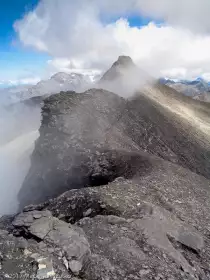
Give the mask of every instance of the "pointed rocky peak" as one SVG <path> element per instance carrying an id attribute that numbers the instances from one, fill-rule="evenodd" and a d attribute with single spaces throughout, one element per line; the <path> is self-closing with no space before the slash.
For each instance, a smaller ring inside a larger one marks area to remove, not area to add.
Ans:
<path id="1" fill-rule="evenodd" d="M 130 58 L 132 57 L 126 56 L 119 56 L 118 60 L 114 63 L 112 67 L 115 66 L 115 67 L 118 66 L 126 67 L 135 66 L 135 65 L 132 59 Z"/>
<path id="2" fill-rule="evenodd" d="M 109 81 L 114 80 L 119 77 L 122 76 L 122 72 L 128 70 L 132 68 L 134 69 L 138 67 L 134 64 L 134 63 L 132 59 L 128 56 L 119 56 L 118 60 L 115 62 L 113 64 L 109 70 L 102 76 L 101 81 Z"/>

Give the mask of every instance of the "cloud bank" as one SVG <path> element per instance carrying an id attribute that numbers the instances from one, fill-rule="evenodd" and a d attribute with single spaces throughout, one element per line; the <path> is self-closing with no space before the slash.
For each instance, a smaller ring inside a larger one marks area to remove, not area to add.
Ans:
<path id="1" fill-rule="evenodd" d="M 209 15 L 210 5 L 210 0 L 117 0 L 113 1 L 107 0 L 76 0 L 41 0 L 35 9 L 14 24 L 15 29 L 22 44 L 50 54 L 54 59 L 49 64 L 58 70 L 63 69 L 106 69 L 120 55 L 130 55 L 139 66 L 154 76 L 167 76 L 173 78 L 191 79 L 200 76 L 210 79 L 210 19 Z M 152 18 L 150 24 L 138 28 L 130 26 L 127 16 L 137 15 Z M 156 24 L 156 20 L 163 22 L 163 24 Z M 112 18 L 118 18 L 115 22 Z"/>
<path id="2" fill-rule="evenodd" d="M 0 80 L 0 84 L 3 88 L 3 86 L 8 87 L 12 86 L 27 85 L 32 85 L 36 84 L 40 81 L 40 77 L 25 77 L 27 78 L 22 78 L 14 80 Z"/>

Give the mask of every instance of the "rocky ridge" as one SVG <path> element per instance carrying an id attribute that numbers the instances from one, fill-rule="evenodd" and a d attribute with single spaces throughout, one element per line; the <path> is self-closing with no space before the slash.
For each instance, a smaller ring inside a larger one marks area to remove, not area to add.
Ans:
<path id="1" fill-rule="evenodd" d="M 141 166 L 140 173 L 148 172 L 156 159 L 149 159 L 151 154 L 185 167 L 208 178 L 210 173 L 209 135 L 205 135 L 199 127 L 194 126 L 183 118 L 166 109 L 153 99 L 141 94 L 127 101 L 113 93 L 107 91 L 95 89 L 79 94 L 72 92 L 62 93 L 52 96 L 45 100 L 45 104 L 43 108 L 43 118 L 39 138 L 32 156 L 31 168 L 19 193 L 19 199 L 21 206 L 33 203 L 38 203 L 61 194 L 65 191 L 74 188 L 82 188 L 86 186 L 95 186 L 107 183 L 119 176 L 129 178 L 135 175 L 137 169 Z M 197 115 L 202 114 L 203 118 L 208 117 L 204 112 L 197 105 Z M 168 88 L 160 88 L 161 91 L 156 91 L 164 97 L 164 91 Z M 179 101 L 178 105 L 186 105 Z M 148 152 L 142 156 L 142 151 Z M 150 91 L 150 96 L 154 93 Z"/>
<path id="2" fill-rule="evenodd" d="M 1 279 L 41 279 L 108 280 L 116 279 L 123 280 L 159 280 L 163 279 L 172 280 L 191 279 L 206 280 L 210 279 L 210 234 L 209 221 L 210 190 L 209 171 L 210 166 L 209 155 L 208 105 L 192 100 L 163 85 L 154 83 L 142 88 L 132 98 L 126 99 L 106 90 L 94 89 L 79 94 L 70 92 L 53 95 L 44 100 L 42 111 L 42 124 L 40 128 L 40 136 L 37 141 L 31 159 L 31 168 L 19 193 L 20 211 L 17 215 L 0 218 L 0 262 L 1 266 L 0 275 Z M 120 59 L 113 67 L 119 66 Z"/>

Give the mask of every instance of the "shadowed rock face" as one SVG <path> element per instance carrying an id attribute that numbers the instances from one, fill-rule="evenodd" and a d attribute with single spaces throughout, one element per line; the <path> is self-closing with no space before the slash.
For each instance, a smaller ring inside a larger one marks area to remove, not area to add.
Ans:
<path id="1" fill-rule="evenodd" d="M 56 196 L 69 189 L 105 184 L 120 176 L 130 178 L 139 174 L 144 174 L 151 171 L 154 165 L 155 159 L 149 159 L 151 154 L 181 165 L 209 178 L 210 170 L 209 151 L 208 146 L 203 145 L 196 130 L 181 118 L 155 101 L 140 93 L 128 101 L 110 92 L 102 90 L 90 90 L 81 94 L 71 92 L 54 95 L 46 99 L 42 111 L 43 118 L 40 130 L 40 137 L 37 141 L 31 160 L 31 168 L 19 193 L 19 199 L 21 206 L 33 203 L 37 203 Z M 143 151 L 148 153 L 143 155 Z"/>
<path id="2" fill-rule="evenodd" d="M 43 116 L 42 125 L 40 129 L 40 137 L 36 144 L 36 148 L 32 156 L 32 165 L 19 196 L 22 206 L 26 203 L 43 201 L 48 198 L 53 197 L 71 188 L 80 188 L 91 184 L 92 178 L 101 177 L 106 184 L 109 180 L 108 177 L 113 173 L 112 177 L 114 176 L 115 170 L 111 167 L 117 164 L 113 161 L 110 166 L 109 161 L 103 153 L 110 150 L 110 147 L 115 150 L 119 149 L 132 150 L 135 145 L 130 138 L 125 139 L 120 130 L 111 131 L 112 125 L 118 117 L 120 111 L 125 107 L 126 101 L 114 94 L 108 92 L 97 90 L 93 90 L 84 94 L 68 93 L 63 93 L 50 97 L 46 100 L 43 109 Z M 35 194 L 31 201 L 31 192 Z M 110 175 L 105 174 L 110 172 Z"/>

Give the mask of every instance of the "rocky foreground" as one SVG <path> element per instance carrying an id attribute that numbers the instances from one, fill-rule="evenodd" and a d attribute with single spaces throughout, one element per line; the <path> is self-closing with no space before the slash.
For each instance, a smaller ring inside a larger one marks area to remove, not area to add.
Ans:
<path id="1" fill-rule="evenodd" d="M 163 279 L 172 280 L 206 280 L 210 279 L 210 152 L 209 138 L 210 134 L 208 105 L 184 97 L 166 86 L 155 83 L 143 89 L 131 98 L 125 99 L 114 93 L 100 89 L 93 89 L 81 94 L 73 92 L 64 92 L 45 98 L 42 110 L 42 124 L 40 128 L 40 136 L 37 141 L 31 159 L 31 167 L 18 196 L 20 204 L 19 213 L 13 216 L 5 216 L 0 219 L 0 279 L 24 279 L 125 280 L 159 280 Z M 109 72 L 119 77 L 119 66 L 122 59 L 132 65 L 130 58 L 121 58 Z"/>
<path id="2" fill-rule="evenodd" d="M 103 279 L 181 279 L 210 279 L 210 241 L 209 237 L 210 233 L 209 223 L 210 219 L 209 205 L 210 201 L 209 181 L 204 178 L 173 164 L 166 165 L 163 161 L 157 161 L 153 171 L 144 176 L 130 180 L 119 178 L 105 186 L 68 191 L 59 197 L 39 205 L 25 207 L 23 212 L 14 217 L 3 217 L 0 224 L 2 229 L 0 233 L 1 267 L 0 273 L 1 279 L 46 279 L 84 279 L 88 280 Z"/>

